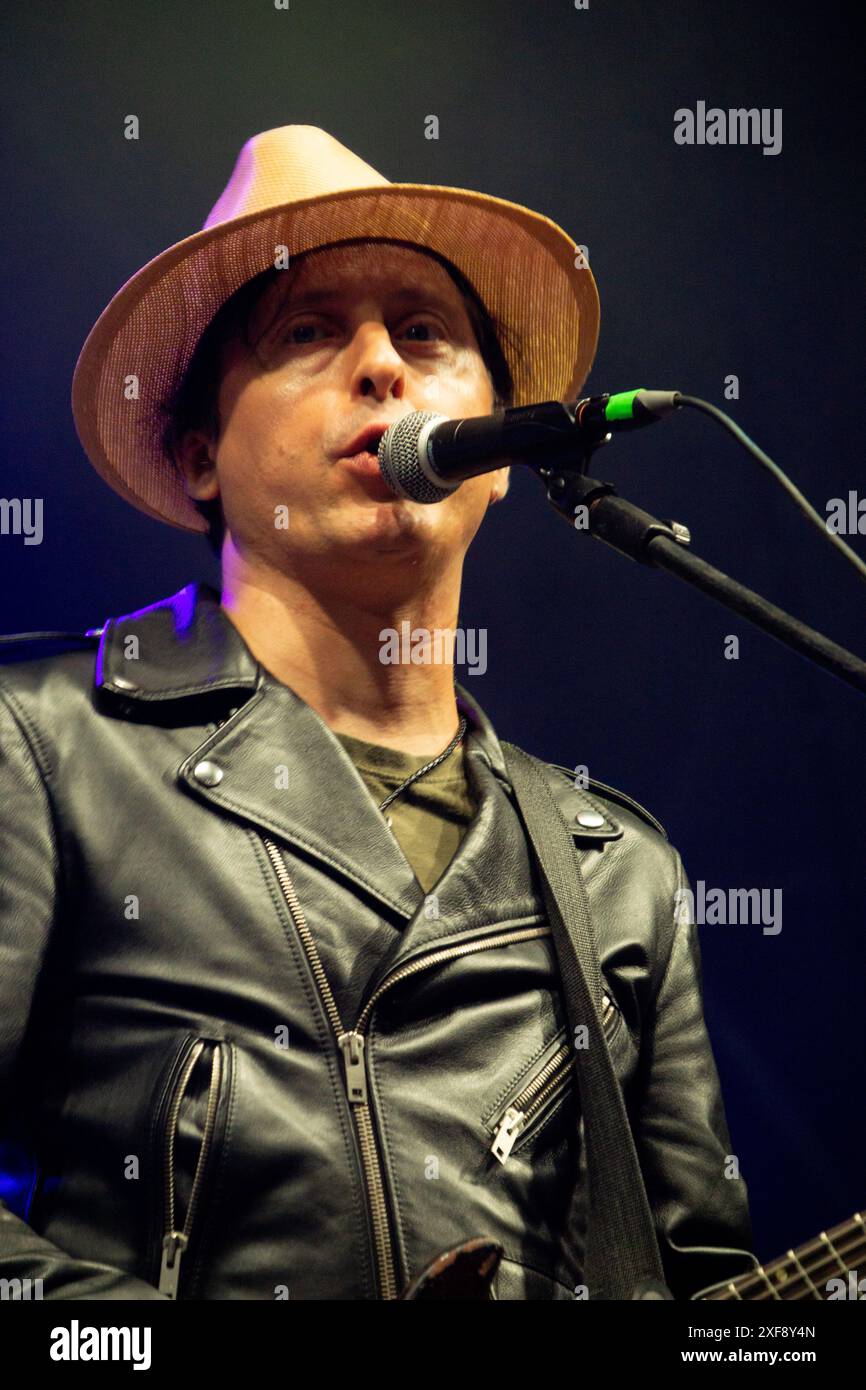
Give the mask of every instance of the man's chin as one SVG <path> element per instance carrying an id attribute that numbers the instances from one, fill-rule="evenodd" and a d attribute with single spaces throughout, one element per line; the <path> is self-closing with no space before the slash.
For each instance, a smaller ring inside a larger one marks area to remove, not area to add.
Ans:
<path id="1" fill-rule="evenodd" d="M 389 556 L 420 560 L 441 551 L 447 542 L 439 508 L 392 497 L 390 501 L 366 499 L 359 504 L 353 498 L 351 505 L 342 505 L 325 518 L 319 532 L 319 554 L 330 556 L 334 565 L 347 564 L 364 566 Z"/>
<path id="2" fill-rule="evenodd" d="M 425 513 L 429 510 L 420 504 L 393 497 L 390 501 L 370 501 L 363 509 L 362 515 L 356 519 L 357 534 L 363 549 L 382 554 L 415 549 L 421 551 L 436 544 L 439 527 L 435 524 L 436 518 Z"/>

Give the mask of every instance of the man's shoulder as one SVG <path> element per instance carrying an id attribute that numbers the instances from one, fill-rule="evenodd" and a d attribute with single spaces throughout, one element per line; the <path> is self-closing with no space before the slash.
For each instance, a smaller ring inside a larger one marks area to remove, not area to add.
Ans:
<path id="1" fill-rule="evenodd" d="M 652 832 L 650 838 L 660 843 L 668 844 L 667 833 L 663 825 L 648 809 L 627 793 L 589 776 L 585 765 L 570 767 L 546 761 L 522 746 L 502 740 L 500 746 L 507 763 L 510 749 L 530 758 L 542 774 L 566 822 L 576 835 L 590 839 L 621 839 L 625 831 Z"/>
<path id="2" fill-rule="evenodd" d="M 599 851 L 608 866 L 607 872 L 614 872 L 620 882 L 651 884 L 663 898 L 675 893 L 683 871 L 679 854 L 661 822 L 645 807 L 629 794 L 589 776 L 584 765 L 569 767 L 547 761 L 516 745 L 501 744 L 507 767 L 510 747 L 530 757 L 543 776 L 559 811 L 579 850 L 586 852 Z"/>
<path id="3" fill-rule="evenodd" d="M 600 803 L 599 812 L 606 811 L 613 819 L 632 825 L 636 822 L 649 827 L 667 842 L 668 838 L 666 829 L 650 811 L 629 794 L 587 775 L 581 767 L 572 768 L 552 763 L 542 763 L 553 791 L 560 788 L 560 797 L 565 792 L 580 792 L 586 801 Z"/>
<path id="4" fill-rule="evenodd" d="M 99 631 L 83 629 L 79 632 L 67 631 L 26 632 L 0 635 L 0 696 L 19 714 L 24 709 L 31 709 L 35 714 L 42 710 L 55 716 L 71 714 L 77 702 L 76 696 L 90 700 L 94 688 L 96 656 L 99 644 Z"/>
<path id="5" fill-rule="evenodd" d="M 654 971 L 669 959 L 675 920 L 671 909 L 684 874 L 681 857 L 660 821 L 631 795 L 589 776 L 584 765 L 569 767 L 543 760 L 519 747 L 517 751 L 528 755 L 542 775 L 560 813 L 573 838 L 589 894 L 598 941 L 612 951 L 621 946 L 624 932 L 638 933 Z M 511 761 L 510 744 L 503 745 L 506 769 Z"/>

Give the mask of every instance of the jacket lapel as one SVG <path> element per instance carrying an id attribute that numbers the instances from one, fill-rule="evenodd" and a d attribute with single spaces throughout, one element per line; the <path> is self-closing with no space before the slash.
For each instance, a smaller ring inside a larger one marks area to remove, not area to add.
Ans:
<path id="1" fill-rule="evenodd" d="M 362 779 L 344 749 L 323 721 L 293 690 L 266 675 L 255 693 L 224 726 L 191 753 L 178 770 L 178 778 L 193 794 L 245 820 L 346 878 L 406 920 L 412 915 L 423 896 L 422 889 Z M 223 774 L 214 786 L 211 763 Z"/>

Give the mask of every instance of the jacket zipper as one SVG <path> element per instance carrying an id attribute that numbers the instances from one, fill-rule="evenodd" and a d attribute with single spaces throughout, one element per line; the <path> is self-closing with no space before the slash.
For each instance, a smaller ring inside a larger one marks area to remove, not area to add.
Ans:
<path id="1" fill-rule="evenodd" d="M 398 967 L 379 984 L 362 1010 L 354 1029 L 345 1030 L 337 1006 L 293 883 L 277 845 L 266 837 L 261 837 L 299 934 L 344 1062 L 345 1083 L 358 1137 L 365 1185 L 372 1223 L 380 1292 L 383 1299 L 396 1299 L 397 1292 L 393 1244 L 390 1231 L 381 1162 L 368 1100 L 364 1031 L 373 1008 L 385 992 L 398 982 L 441 962 L 508 943 L 527 940 L 551 934 L 551 925 L 509 929 L 475 941 L 433 949 Z"/>
<path id="2" fill-rule="evenodd" d="M 498 1120 L 490 1150 L 502 1164 L 506 1164 L 517 1139 L 530 1128 L 534 1119 L 552 1096 L 565 1089 L 576 1060 L 570 1043 L 565 1042 L 510 1102 Z M 606 992 L 603 996 L 603 1027 L 607 1025 L 617 1011 Z"/>
<path id="3" fill-rule="evenodd" d="M 194 1044 L 185 1062 L 169 1108 L 165 1139 L 165 1194 L 166 1228 L 162 1242 L 162 1254 L 158 1290 L 172 1299 L 177 1300 L 182 1256 L 188 1247 L 197 1203 L 216 1124 L 217 1105 L 222 1073 L 222 1056 L 220 1043 L 214 1043 L 204 1131 L 186 1213 L 182 1229 L 177 1228 L 175 1206 L 176 1191 L 175 1145 L 180 1107 L 191 1075 L 205 1048 L 205 1040 L 199 1039 Z"/>

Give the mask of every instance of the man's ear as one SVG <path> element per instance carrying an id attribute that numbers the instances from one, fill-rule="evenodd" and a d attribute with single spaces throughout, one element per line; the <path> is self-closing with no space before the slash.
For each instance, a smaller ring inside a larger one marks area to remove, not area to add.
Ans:
<path id="1" fill-rule="evenodd" d="M 216 466 L 213 456 L 215 452 L 215 442 L 205 431 L 197 429 L 186 431 L 176 450 L 177 465 L 185 477 L 187 495 L 197 500 L 206 501 L 216 498 L 219 494 L 219 485 Z"/>
<path id="2" fill-rule="evenodd" d="M 494 481 L 489 500 L 489 505 L 502 500 L 507 493 L 510 480 L 510 465 L 495 472 L 492 476 Z"/>

